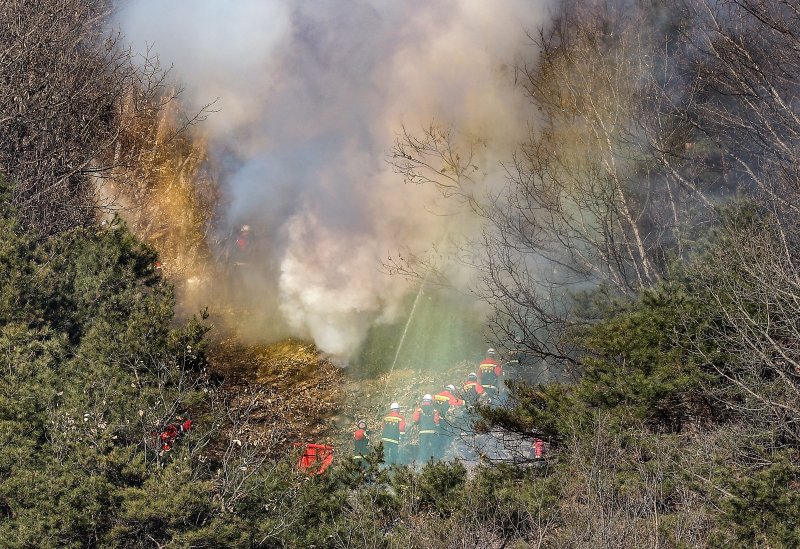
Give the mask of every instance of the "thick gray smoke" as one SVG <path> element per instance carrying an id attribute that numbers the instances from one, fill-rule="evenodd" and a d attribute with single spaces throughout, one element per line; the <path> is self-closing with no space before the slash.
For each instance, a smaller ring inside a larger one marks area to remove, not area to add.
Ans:
<path id="1" fill-rule="evenodd" d="M 538 29 L 549 16 L 549 0 L 410 0 L 396 3 L 383 0 L 292 1 L 288 0 L 194 0 L 190 2 L 138 0 L 122 8 L 116 21 L 137 50 L 149 44 L 186 88 L 186 99 L 194 108 L 219 98 L 214 115 L 204 124 L 212 150 L 225 155 L 232 201 L 226 216 L 230 224 L 246 222 L 268 228 L 270 262 L 274 267 L 280 314 L 296 336 L 312 338 L 321 349 L 345 360 L 357 350 L 371 324 L 392 318 L 409 287 L 404 279 L 383 274 L 380 262 L 400 248 L 420 253 L 452 232 L 468 230 L 475 222 L 455 205 L 442 200 L 433 189 L 404 185 L 384 159 L 403 124 L 413 132 L 435 120 L 466 135 L 478 135 L 489 144 L 480 164 L 491 184 L 503 181 L 499 162 L 507 158 L 526 130 L 524 99 L 514 84 L 513 64 L 534 54 L 526 33 Z"/>

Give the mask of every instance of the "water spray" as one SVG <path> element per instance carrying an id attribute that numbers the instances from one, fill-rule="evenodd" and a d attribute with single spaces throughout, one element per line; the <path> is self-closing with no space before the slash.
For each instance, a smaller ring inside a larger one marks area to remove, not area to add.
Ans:
<path id="1" fill-rule="evenodd" d="M 419 303 L 432 270 L 430 266 L 426 271 L 416 295 L 406 322 L 389 371 L 385 379 L 382 394 L 382 401 L 385 401 L 388 385 L 405 342 L 408 332 L 413 320 Z M 440 248 L 449 237 L 450 227 L 450 222 L 448 222 L 442 237 L 434 248 Z M 380 415 L 380 407 L 378 413 Z"/>
<path id="2" fill-rule="evenodd" d="M 399 356 L 402 349 L 419 301 L 423 293 L 426 280 L 423 280 L 417 293 L 406 323 L 391 366 L 389 372 L 389 377 L 394 369 Z"/>

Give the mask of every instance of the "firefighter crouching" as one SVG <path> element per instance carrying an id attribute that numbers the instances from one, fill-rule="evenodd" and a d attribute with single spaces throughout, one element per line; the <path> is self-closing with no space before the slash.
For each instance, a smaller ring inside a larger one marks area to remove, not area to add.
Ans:
<path id="1" fill-rule="evenodd" d="M 419 429 L 419 439 L 418 462 L 425 463 L 433 457 L 436 449 L 436 439 L 440 421 L 440 417 L 438 412 L 433 405 L 433 397 L 429 394 L 425 394 L 420 405 L 415 411 L 413 415 L 413 420 Z"/>
<path id="2" fill-rule="evenodd" d="M 353 458 L 356 463 L 362 466 L 366 466 L 366 457 L 371 451 L 370 441 L 369 438 L 371 434 L 367 427 L 366 421 L 362 420 L 358 422 L 356 431 L 354 433 L 354 453 Z"/>
<path id="3" fill-rule="evenodd" d="M 400 406 L 397 402 L 393 402 L 390 406 L 390 411 L 383 419 L 383 423 L 382 440 L 384 448 L 384 462 L 389 465 L 399 463 L 399 447 L 401 436 L 405 435 L 405 419 L 400 413 Z"/>
<path id="4" fill-rule="evenodd" d="M 170 423 L 163 431 L 161 431 L 158 437 L 159 438 L 160 450 L 159 455 L 162 456 L 171 450 L 175 444 L 176 440 L 192 429 L 192 423 L 191 419 L 187 419 L 179 424 Z M 179 420 L 182 418 L 176 418 Z"/>

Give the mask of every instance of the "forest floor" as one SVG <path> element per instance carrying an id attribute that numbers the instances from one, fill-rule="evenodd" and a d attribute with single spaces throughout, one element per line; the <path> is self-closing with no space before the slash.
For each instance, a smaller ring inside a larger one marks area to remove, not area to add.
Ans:
<path id="1" fill-rule="evenodd" d="M 234 414 L 247 415 L 247 435 L 269 450 L 272 457 L 280 457 L 299 444 L 312 442 L 332 445 L 349 454 L 352 448 L 352 434 L 359 420 L 364 419 L 373 433 L 379 434 L 383 415 L 393 401 L 399 402 L 411 428 L 411 416 L 423 393 L 436 393 L 449 383 L 458 383 L 466 364 L 456 365 L 450 373 L 440 371 L 429 373 L 406 369 L 398 369 L 373 378 L 351 378 L 346 368 L 336 366 L 319 353 L 312 344 L 290 339 L 269 345 L 245 344 L 233 335 L 212 343 L 209 352 L 209 360 L 212 370 L 224 379 L 222 385 Z"/>

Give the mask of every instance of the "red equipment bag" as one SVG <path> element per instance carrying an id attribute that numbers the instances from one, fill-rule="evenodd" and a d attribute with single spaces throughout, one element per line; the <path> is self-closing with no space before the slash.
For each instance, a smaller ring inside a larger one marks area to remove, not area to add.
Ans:
<path id="1" fill-rule="evenodd" d="M 330 466 L 333 460 L 333 454 L 334 450 L 333 446 L 321 444 L 308 443 L 305 447 L 303 454 L 301 455 L 297 465 L 298 469 L 303 471 L 310 475 L 321 474 Z"/>

